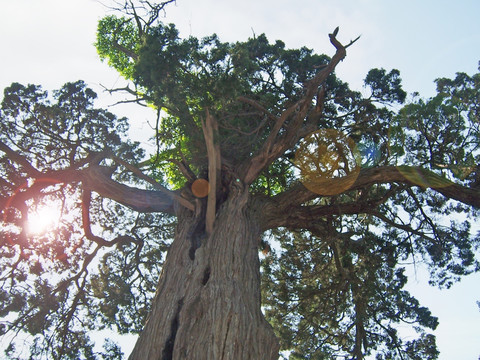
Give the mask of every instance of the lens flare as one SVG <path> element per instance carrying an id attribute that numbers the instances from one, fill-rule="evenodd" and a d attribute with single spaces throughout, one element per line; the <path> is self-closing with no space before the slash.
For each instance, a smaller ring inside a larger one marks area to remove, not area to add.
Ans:
<path id="1" fill-rule="evenodd" d="M 356 146 L 353 140 L 339 131 L 332 129 L 322 129 L 312 133 L 301 142 L 298 150 L 296 151 L 294 163 L 300 170 L 300 180 L 307 189 L 321 195 L 335 195 L 343 192 L 351 187 L 357 178 L 360 171 L 361 155 Z"/>
<path id="2" fill-rule="evenodd" d="M 362 142 L 357 145 L 357 148 L 361 156 L 361 168 L 372 167 L 376 166 L 380 163 L 381 157 L 381 152 L 378 144 L 376 144 L 372 141 L 367 142 Z"/>
<path id="3" fill-rule="evenodd" d="M 403 175 L 403 177 L 412 183 L 423 188 L 439 188 L 446 187 L 452 185 L 452 182 L 444 177 L 427 170 L 425 170 L 419 167 L 407 166 L 396 166 L 397 170 Z"/>
<path id="4" fill-rule="evenodd" d="M 193 195 L 197 197 L 198 198 L 202 198 L 207 196 L 210 190 L 209 182 L 207 180 L 203 179 L 197 179 L 192 183 L 191 188 Z"/>
<path id="5" fill-rule="evenodd" d="M 57 227 L 59 220 L 59 211 L 54 206 L 44 205 L 28 213 L 27 232 L 31 235 L 42 235 L 51 230 Z"/>

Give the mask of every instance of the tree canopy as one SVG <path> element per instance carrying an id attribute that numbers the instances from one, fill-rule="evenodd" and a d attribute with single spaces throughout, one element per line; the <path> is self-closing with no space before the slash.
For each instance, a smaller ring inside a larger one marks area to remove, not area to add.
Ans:
<path id="1" fill-rule="evenodd" d="M 480 269 L 476 255 L 480 237 L 471 230 L 480 206 L 480 74 L 458 73 L 454 79 L 436 79 L 437 95 L 426 99 L 415 93 L 408 101 L 397 70 L 371 69 L 364 79 L 367 95 L 354 91 L 333 72 L 355 40 L 343 46 L 337 27 L 329 36 L 335 52 L 332 56 L 317 54 L 308 48 L 288 49 L 282 41 L 271 42 L 262 34 L 242 42 L 224 43 L 216 36 L 181 39 L 174 25 L 158 22 L 158 14 L 169 1 L 155 6 L 144 0 L 135 8 L 128 1 L 121 17 L 108 16 L 99 21 L 96 45 L 99 55 L 131 83 L 132 101 L 150 106 L 159 114 L 154 136 L 157 152 L 148 155 L 127 137 L 128 121 L 94 106 L 96 94 L 81 81 L 68 83 L 50 95 L 39 86 L 14 83 L 5 90 L 0 113 L 0 202 L 2 231 L 0 241 L 0 335 L 10 342 L 5 354 L 10 358 L 53 359 L 120 359 L 122 349 L 108 339 L 102 351 L 95 347 L 89 332 L 108 328 L 121 334 L 141 332 L 151 305 L 165 258 L 177 230 L 182 227 L 181 211 L 202 212 L 208 237 L 236 182 L 248 187 L 249 207 L 266 210 L 256 214 L 261 233 L 259 241 L 263 312 L 274 330 L 286 359 L 325 359 L 340 356 L 357 360 L 373 354 L 378 359 L 437 359 L 438 351 L 432 333 L 439 320 L 406 290 L 405 266 L 421 261 L 429 266 L 431 284 L 447 288 L 461 277 Z M 30 220 L 50 208 L 58 219 L 43 231 L 32 230 Z M 398 325 L 411 324 L 418 334 L 417 338 L 404 341 Z M 18 348 L 15 338 L 19 333 L 30 338 L 30 355 Z M 190 258 L 194 260 L 199 243 L 191 246 Z M 141 17 L 142 5 L 148 12 Z"/>

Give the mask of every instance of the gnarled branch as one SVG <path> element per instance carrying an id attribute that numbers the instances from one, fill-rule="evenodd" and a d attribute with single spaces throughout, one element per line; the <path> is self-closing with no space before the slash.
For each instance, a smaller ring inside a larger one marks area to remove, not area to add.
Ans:
<path id="1" fill-rule="evenodd" d="M 122 159 L 118 158 L 117 156 L 111 155 L 110 157 L 116 162 L 126 168 L 138 177 L 154 186 L 159 191 L 170 196 L 175 199 L 178 203 L 187 208 L 193 211 L 195 206 L 191 203 L 186 199 L 169 190 L 158 183 L 158 182 L 144 174 L 141 170 L 130 164 Z"/>
<path id="2" fill-rule="evenodd" d="M 321 85 L 334 70 L 338 63 L 346 57 L 346 47 L 341 44 L 336 38 L 336 31 L 329 35 L 331 43 L 336 47 L 336 52 L 328 64 L 319 71 L 311 80 L 306 83 L 305 88 L 304 96 L 285 110 L 280 116 L 276 118 L 276 122 L 268 137 L 259 152 L 240 166 L 240 173 L 244 174 L 244 182 L 249 185 L 255 180 L 262 171 L 296 143 L 300 138 L 306 135 L 305 131 L 300 131 L 306 117 L 311 108 L 313 98 L 318 95 L 317 101 L 324 101 L 324 93 L 319 88 Z M 318 102 L 313 111 L 322 109 L 322 107 Z M 284 124 L 290 119 L 287 126 Z M 348 46 L 358 39 L 351 42 Z M 285 131 L 281 132 L 282 128 Z"/>
<path id="3" fill-rule="evenodd" d="M 105 168 L 101 166 L 92 166 L 77 173 L 79 180 L 83 181 L 88 188 L 102 196 L 108 198 L 139 212 L 162 212 L 175 215 L 175 203 L 180 197 L 174 193 L 168 190 L 162 191 L 145 190 L 132 187 L 119 183 L 111 179 L 109 175 L 104 172 Z"/>
<path id="4" fill-rule="evenodd" d="M 398 183 L 405 184 L 411 187 L 429 188 L 449 198 L 480 209 L 480 190 L 460 185 L 450 181 L 430 171 L 417 167 L 401 166 L 403 167 L 385 166 L 382 167 L 362 169 L 355 181 L 346 191 L 358 190 L 374 184 L 391 183 Z M 345 204 L 328 207 L 301 207 L 302 204 L 322 196 L 312 192 L 299 183 L 288 190 L 274 197 L 268 205 L 267 217 L 265 217 L 265 229 L 280 226 L 288 226 L 292 216 L 296 216 L 298 225 L 300 220 L 306 227 L 313 216 L 322 216 L 330 214 L 351 214 L 370 211 L 374 208 L 372 204 L 364 203 Z M 350 176 L 332 179 L 332 184 L 341 187 L 341 183 L 347 184 L 351 181 Z M 414 176 L 422 179 L 423 183 L 416 182 L 412 180 Z M 290 220 L 286 220 L 287 213 Z"/>

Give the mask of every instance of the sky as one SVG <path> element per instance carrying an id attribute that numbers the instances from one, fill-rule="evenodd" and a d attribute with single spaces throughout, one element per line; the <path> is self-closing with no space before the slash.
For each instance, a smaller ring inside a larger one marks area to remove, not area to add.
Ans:
<path id="1" fill-rule="evenodd" d="M 337 38 L 345 44 L 360 35 L 360 39 L 347 50 L 347 58 L 337 67 L 336 74 L 357 90 L 363 90 L 362 82 L 368 70 L 374 67 L 399 70 L 407 93 L 418 92 L 426 98 L 435 95 L 434 79 L 441 77 L 453 77 L 457 71 L 472 74 L 478 71 L 480 56 L 480 1 L 412 0 L 397 1 L 385 0 L 299 0 L 295 1 L 277 0 L 177 0 L 177 4 L 167 7 L 164 22 L 174 22 L 179 29 L 181 36 L 206 36 L 216 32 L 222 41 L 241 41 L 264 32 L 271 41 L 282 39 L 290 49 L 306 46 L 318 52 L 333 55 L 335 50 L 329 42 L 328 35 L 336 26 L 341 27 Z M 124 83 L 117 73 L 99 60 L 94 47 L 96 26 L 99 19 L 112 13 L 96 0 L 0 0 L 0 38 L 1 42 L 0 71 L 0 90 L 14 82 L 38 84 L 51 91 L 58 88 L 68 81 L 83 80 L 100 95 L 98 106 L 110 106 L 122 98 L 111 98 L 102 88 L 121 87 Z M 410 291 L 441 320 L 436 332 L 441 360 L 457 359 L 476 360 L 480 357 L 480 314 L 476 301 L 480 300 L 480 275 L 465 278 L 451 289 L 442 291 L 428 286 L 424 270 L 419 266 L 408 286 Z M 119 105 L 108 108 L 113 112 L 131 119 L 133 137 L 146 145 L 153 132 L 149 126 L 155 122 L 155 113 L 137 106 Z M 127 344 L 125 352 L 130 352 Z"/>

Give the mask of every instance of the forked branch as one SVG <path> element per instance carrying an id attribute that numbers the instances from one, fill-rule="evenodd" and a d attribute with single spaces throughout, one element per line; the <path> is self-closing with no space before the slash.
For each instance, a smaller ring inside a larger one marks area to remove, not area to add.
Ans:
<path id="1" fill-rule="evenodd" d="M 305 131 L 301 131 L 308 113 L 312 108 L 312 102 L 315 96 L 317 96 L 317 104 L 312 109 L 316 112 L 315 116 L 319 116 L 318 111 L 323 110 L 323 104 L 319 103 L 324 101 L 324 91 L 320 88 L 327 78 L 334 70 L 338 63 L 346 57 L 346 48 L 354 43 L 358 38 L 350 42 L 347 46 L 343 46 L 335 37 L 338 32 L 338 28 L 331 34 L 329 34 L 330 40 L 336 49 L 336 53 L 327 65 L 321 68 L 315 76 L 305 84 L 304 94 L 302 98 L 283 111 L 279 117 L 276 117 L 276 121 L 267 139 L 258 153 L 244 163 L 240 168 L 244 174 L 244 182 L 249 185 L 256 179 L 261 172 L 290 148 L 300 139 L 305 135 Z"/>

